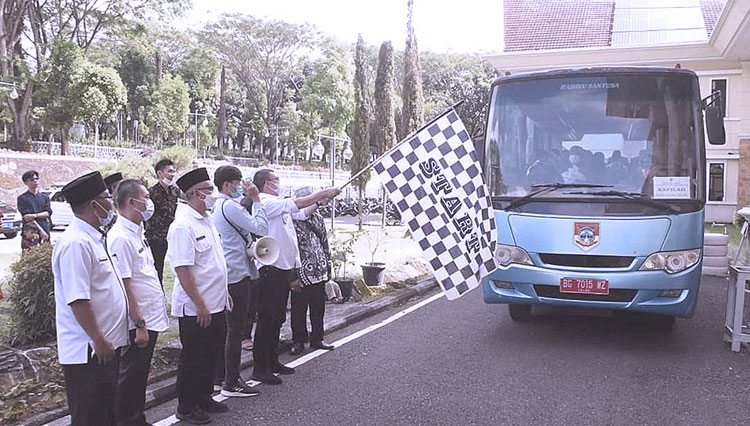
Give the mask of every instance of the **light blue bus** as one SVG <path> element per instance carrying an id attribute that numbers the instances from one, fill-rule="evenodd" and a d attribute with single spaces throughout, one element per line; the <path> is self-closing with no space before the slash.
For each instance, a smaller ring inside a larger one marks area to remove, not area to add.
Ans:
<path id="1" fill-rule="evenodd" d="M 710 142 L 724 144 L 723 121 L 718 103 L 720 96 L 709 96 L 710 102 L 701 102 L 697 75 L 689 70 L 674 68 L 595 68 L 540 72 L 501 77 L 493 83 L 484 148 L 485 178 L 492 196 L 499 242 L 495 254 L 500 267 L 482 281 L 484 302 L 508 304 L 510 316 L 515 320 L 529 318 L 533 304 L 634 311 L 651 314 L 665 327 L 670 329 L 675 317 L 691 317 L 696 306 L 701 276 L 706 176 L 703 113 L 705 109 Z"/>

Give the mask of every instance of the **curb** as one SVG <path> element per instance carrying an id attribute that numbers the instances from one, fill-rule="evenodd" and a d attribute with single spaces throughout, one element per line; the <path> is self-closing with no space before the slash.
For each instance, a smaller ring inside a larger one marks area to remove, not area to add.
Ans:
<path id="1" fill-rule="evenodd" d="M 397 291 L 393 294 L 388 294 L 368 302 L 363 306 L 332 322 L 325 328 L 325 334 L 340 330 L 407 301 L 412 298 L 428 292 L 438 287 L 437 282 L 432 276 L 418 281 L 414 284 Z M 174 398 L 176 394 L 176 369 L 165 372 L 160 375 L 165 378 L 148 385 L 146 391 L 146 409 L 159 405 Z M 50 411 L 38 414 L 20 424 L 24 426 L 39 426 L 47 424 L 54 426 L 69 425 L 69 409 L 65 406 Z M 254 365 L 251 351 L 243 351 L 241 361 L 240 370 L 245 370 Z M 284 351 L 291 345 L 291 341 L 281 341 L 280 345 Z"/>

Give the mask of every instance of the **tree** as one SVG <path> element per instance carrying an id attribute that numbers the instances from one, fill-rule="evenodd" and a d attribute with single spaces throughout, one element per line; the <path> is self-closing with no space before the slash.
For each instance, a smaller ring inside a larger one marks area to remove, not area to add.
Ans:
<path id="1" fill-rule="evenodd" d="M 395 123 L 393 99 L 393 49 L 391 43 L 388 41 L 382 43 L 380 49 L 376 79 L 375 84 L 375 106 L 376 142 L 379 154 L 383 153 L 395 144 Z"/>
<path id="2" fill-rule="evenodd" d="M 399 130 L 399 139 L 402 139 L 411 132 L 421 127 L 424 121 L 424 103 L 422 89 L 422 74 L 416 38 L 412 24 L 413 0 L 408 0 L 407 25 L 407 31 L 406 44 L 404 54 L 404 63 L 402 97 L 403 105 L 401 117 L 401 126 Z"/>
<path id="3" fill-rule="evenodd" d="M 79 77 L 86 63 L 81 50 L 75 43 L 57 37 L 52 43 L 50 56 L 47 69 L 43 75 L 43 83 L 34 98 L 34 104 L 45 106 L 42 120 L 47 126 L 59 127 L 61 136 L 61 153 L 69 153 L 69 130 L 75 118 L 75 110 L 78 97 L 75 92 Z"/>
<path id="4" fill-rule="evenodd" d="M 252 102 L 259 117 L 268 129 L 278 123 L 284 103 L 287 99 L 287 88 L 293 85 L 292 75 L 301 68 L 304 55 L 317 43 L 318 33 L 308 24 L 296 25 L 278 21 L 264 21 L 250 16 L 235 14 L 224 14 L 218 21 L 207 26 L 201 33 L 203 43 L 213 48 L 219 60 L 234 73 L 247 90 L 248 99 Z M 264 141 L 263 153 L 270 154 L 272 146 L 272 138 L 268 137 Z"/>
<path id="5" fill-rule="evenodd" d="M 187 116 L 190 101 L 187 86 L 182 80 L 181 76 L 173 76 L 169 73 L 165 73 L 162 77 L 157 88 L 152 94 L 153 104 L 148 110 L 147 118 L 147 122 L 156 136 L 157 140 L 161 141 L 175 135 L 181 134 L 187 127 Z"/>
<path id="6" fill-rule="evenodd" d="M 457 110 L 469 133 L 472 137 L 480 135 L 484 131 L 490 84 L 498 75 L 497 71 L 491 65 L 474 55 L 436 54 L 428 53 L 423 57 L 424 73 L 425 112 L 428 117 L 436 116 L 457 102 L 464 101 Z"/>
<path id="7" fill-rule="evenodd" d="M 99 126 L 102 121 L 114 120 L 120 110 L 127 103 L 127 92 L 116 70 L 89 63 L 86 63 L 83 68 L 78 79 L 74 93 L 81 95 L 75 111 L 77 117 L 84 120 L 93 122 L 95 131 L 95 141 L 99 139 Z"/>
<path id="8" fill-rule="evenodd" d="M 364 169 L 369 166 L 370 152 L 369 148 L 370 136 L 369 132 L 370 114 L 367 77 L 366 70 L 365 45 L 360 33 L 356 46 L 355 51 L 354 102 L 355 100 L 354 121 L 352 140 L 352 146 L 353 156 L 351 160 L 351 175 L 354 176 Z M 369 169 L 355 180 L 354 185 L 359 189 L 359 201 L 358 205 L 359 213 L 359 229 L 362 230 L 362 203 L 363 193 L 367 182 L 370 176 L 370 171 Z"/>
<path id="9" fill-rule="evenodd" d="M 20 83 L 28 78 L 28 71 L 23 56 L 21 38 L 28 9 L 33 2 L 29 0 L 0 0 L 0 74 L 4 82 L 11 82 Z M 34 86 L 33 82 L 29 81 L 17 99 L 5 98 L 8 108 L 13 117 L 13 129 L 12 138 L 9 148 L 16 150 L 28 150 L 30 143 L 27 129 L 28 123 L 28 116 L 30 109 Z"/>

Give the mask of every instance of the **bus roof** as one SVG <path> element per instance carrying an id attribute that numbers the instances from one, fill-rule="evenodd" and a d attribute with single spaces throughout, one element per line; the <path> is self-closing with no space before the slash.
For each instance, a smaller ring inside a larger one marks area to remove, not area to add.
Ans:
<path id="1" fill-rule="evenodd" d="M 643 74 L 666 73 L 696 76 L 695 72 L 691 70 L 682 68 L 658 67 L 586 67 L 584 68 L 578 68 L 556 69 L 551 70 L 527 72 L 516 74 L 501 76 L 494 80 L 493 85 L 517 81 L 555 78 L 562 77 L 593 76 L 627 74 Z"/>

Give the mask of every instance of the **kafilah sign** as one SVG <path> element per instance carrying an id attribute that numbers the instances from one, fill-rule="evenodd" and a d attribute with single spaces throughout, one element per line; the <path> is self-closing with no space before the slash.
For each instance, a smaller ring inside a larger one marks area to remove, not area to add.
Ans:
<path id="1" fill-rule="evenodd" d="M 484 184 L 480 166 L 471 140 L 463 124 L 455 111 L 451 109 L 410 137 L 382 158 L 374 167 L 378 177 L 389 193 L 389 197 L 399 210 L 413 237 L 417 241 L 430 265 L 438 282 L 449 299 L 455 299 L 478 286 L 481 278 L 496 268 L 493 254 L 496 244 L 496 229 L 489 194 Z"/>

